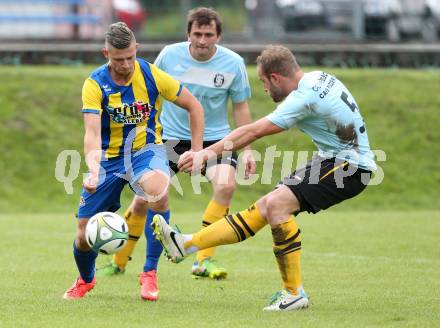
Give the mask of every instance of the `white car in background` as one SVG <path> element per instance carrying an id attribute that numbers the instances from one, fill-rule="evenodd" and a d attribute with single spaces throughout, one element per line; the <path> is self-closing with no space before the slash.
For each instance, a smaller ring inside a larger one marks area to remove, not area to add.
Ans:
<path id="1" fill-rule="evenodd" d="M 351 31 L 355 30 L 354 24 L 360 24 L 365 39 L 385 40 L 395 42 L 406 40 L 421 40 L 425 42 L 434 42 L 438 40 L 440 33 L 440 0 L 277 0 L 276 4 L 280 11 L 283 21 L 283 25 L 286 32 L 312 30 L 320 27 L 338 31 Z M 360 22 L 355 20 L 359 17 L 364 19 Z M 360 10 L 360 15 L 356 15 L 355 10 Z"/>
<path id="2" fill-rule="evenodd" d="M 380 1 L 366 0 L 364 7 L 365 17 L 372 20 L 379 19 L 376 23 L 381 27 L 383 33 L 387 40 L 396 42 L 401 41 L 406 39 L 419 40 L 426 42 L 433 42 L 438 39 L 440 28 L 440 0 L 392 0 Z M 377 10 L 377 1 L 387 6 L 381 10 Z"/>

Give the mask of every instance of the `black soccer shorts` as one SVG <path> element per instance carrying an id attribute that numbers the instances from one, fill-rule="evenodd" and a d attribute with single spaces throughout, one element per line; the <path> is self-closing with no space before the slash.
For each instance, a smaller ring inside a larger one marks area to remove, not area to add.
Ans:
<path id="1" fill-rule="evenodd" d="M 283 185 L 287 186 L 295 195 L 299 202 L 300 208 L 295 214 L 305 211 L 312 213 L 316 213 L 357 195 L 365 189 L 371 177 L 372 172 L 354 166 L 343 160 L 335 158 L 325 159 L 315 155 L 304 167 L 296 170 L 290 175 L 282 180 L 278 186 Z"/>
<path id="2" fill-rule="evenodd" d="M 175 174 L 179 171 L 177 165 L 180 155 L 187 151 L 191 149 L 191 140 L 163 140 L 163 141 L 167 147 L 167 154 L 169 162 L 170 171 L 171 175 Z M 238 154 L 234 151 L 232 152 L 226 152 L 225 157 L 220 155 L 217 159 L 208 161 L 206 165 L 207 166 L 202 169 L 202 173 L 204 176 L 206 172 L 206 168 L 219 164 L 227 164 L 231 166 L 235 169 L 237 168 Z M 209 147 L 220 140 L 216 140 L 214 141 L 203 141 L 203 148 Z"/>

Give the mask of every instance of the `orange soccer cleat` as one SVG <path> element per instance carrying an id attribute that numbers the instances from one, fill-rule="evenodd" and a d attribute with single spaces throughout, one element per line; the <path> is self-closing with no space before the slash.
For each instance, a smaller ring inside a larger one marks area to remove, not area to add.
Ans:
<path id="1" fill-rule="evenodd" d="M 78 277 L 74 284 L 64 293 L 63 298 L 68 300 L 77 299 L 84 297 L 87 293 L 88 292 L 94 288 L 96 282 L 96 278 L 94 277 L 92 281 L 90 283 L 86 283 L 81 277 Z"/>
<path id="2" fill-rule="evenodd" d="M 159 291 L 157 281 L 157 275 L 156 270 L 151 270 L 147 272 L 142 272 L 139 277 L 139 281 L 141 285 L 141 298 L 145 300 L 154 301 L 158 300 Z"/>

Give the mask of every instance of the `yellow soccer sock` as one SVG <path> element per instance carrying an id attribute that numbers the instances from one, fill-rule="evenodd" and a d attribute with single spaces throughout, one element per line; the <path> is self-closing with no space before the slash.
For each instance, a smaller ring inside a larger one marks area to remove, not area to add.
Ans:
<path id="1" fill-rule="evenodd" d="M 213 198 L 208 204 L 203 215 L 202 227 L 206 227 L 219 220 L 228 214 L 229 209 L 228 206 L 217 203 Z M 207 258 L 212 257 L 214 253 L 215 249 L 213 246 L 212 248 L 208 248 L 197 252 L 197 260 L 199 263 Z"/>
<path id="2" fill-rule="evenodd" d="M 133 214 L 130 208 L 125 212 L 125 219 L 127 223 L 128 227 L 129 235 L 129 239 L 125 247 L 120 251 L 113 256 L 113 262 L 123 271 L 124 271 L 128 261 L 130 260 L 136 244 L 143 232 L 146 219 L 146 215 L 142 216 Z"/>
<path id="3" fill-rule="evenodd" d="M 275 255 L 283 283 L 285 289 L 296 295 L 297 293 L 297 289 L 302 285 L 300 261 L 301 239 L 300 230 L 291 216 L 287 221 L 272 228 L 272 234 L 274 243 L 273 247 L 274 255 Z"/>
<path id="4" fill-rule="evenodd" d="M 256 233 L 268 223 L 266 221 L 262 216 L 256 205 L 252 205 L 251 207 L 243 211 L 237 213 L 233 215 L 229 215 L 202 229 L 193 235 L 191 240 L 188 240 L 184 245 L 185 248 L 195 247 L 200 250 L 216 246 L 235 243 L 243 241 Z"/>

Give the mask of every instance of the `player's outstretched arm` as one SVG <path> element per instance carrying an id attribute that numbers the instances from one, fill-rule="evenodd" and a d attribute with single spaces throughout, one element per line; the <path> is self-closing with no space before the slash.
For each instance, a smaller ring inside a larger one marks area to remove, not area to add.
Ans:
<path id="1" fill-rule="evenodd" d="M 95 191 L 98 183 L 98 179 L 100 166 L 101 150 L 101 120 L 100 116 L 95 114 L 89 113 L 84 113 L 84 120 L 85 131 L 84 140 L 84 150 L 85 158 L 89 174 L 87 176 L 83 181 L 83 185 L 87 192 L 92 193 Z"/>
<path id="2" fill-rule="evenodd" d="M 189 120 L 190 128 L 192 136 L 191 141 L 191 145 L 192 149 L 197 151 L 203 148 L 204 117 L 204 111 L 202 106 L 198 100 L 183 86 L 181 93 L 174 103 L 178 106 L 185 109 L 189 112 Z"/>
<path id="3" fill-rule="evenodd" d="M 251 124 L 251 117 L 250 112 L 249 105 L 247 101 L 237 103 L 233 103 L 233 114 L 235 125 L 236 127 L 240 127 L 247 124 Z M 256 164 L 251 148 L 250 144 L 244 147 L 244 152 L 241 157 L 243 166 L 245 167 L 245 179 L 247 179 L 256 172 Z"/>
<path id="4" fill-rule="evenodd" d="M 250 124 L 245 125 L 234 130 L 223 139 L 216 143 L 198 152 L 186 152 L 179 158 L 178 166 L 181 171 L 190 172 L 194 172 L 198 170 L 201 164 L 212 158 L 216 157 L 226 150 L 239 150 L 256 140 L 265 136 L 275 134 L 285 130 L 269 121 L 266 117 Z"/>

